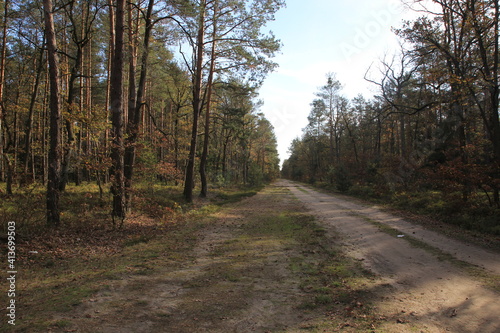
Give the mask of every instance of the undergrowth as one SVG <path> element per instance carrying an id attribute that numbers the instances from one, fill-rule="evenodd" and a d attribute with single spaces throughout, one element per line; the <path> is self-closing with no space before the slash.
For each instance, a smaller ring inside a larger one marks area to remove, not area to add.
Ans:
<path id="1" fill-rule="evenodd" d="M 474 193 L 466 203 L 462 199 L 462 193 L 458 192 L 444 193 L 440 191 L 405 191 L 401 190 L 390 193 L 369 186 L 353 185 L 346 193 L 341 193 L 327 183 L 318 183 L 314 185 L 329 192 L 344 194 L 397 210 L 403 214 L 412 214 L 405 216 L 416 222 L 441 231 L 445 228 L 448 234 L 457 238 L 465 239 L 492 248 L 500 249 L 499 239 L 500 233 L 500 208 L 489 205 L 488 200 L 483 193 Z M 420 219 L 417 215 L 426 217 L 429 219 Z"/>

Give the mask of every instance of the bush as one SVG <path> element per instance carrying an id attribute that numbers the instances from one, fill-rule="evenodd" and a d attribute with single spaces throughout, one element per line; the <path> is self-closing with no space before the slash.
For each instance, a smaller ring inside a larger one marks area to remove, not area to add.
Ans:
<path id="1" fill-rule="evenodd" d="M 364 198 L 374 198 L 375 196 L 375 192 L 373 188 L 374 187 L 363 185 L 353 185 L 349 190 L 349 194 L 359 197 Z"/>
<path id="2" fill-rule="evenodd" d="M 352 184 L 349 173 L 345 167 L 341 165 L 341 166 L 336 167 L 334 173 L 334 178 L 337 190 L 342 191 L 340 192 L 345 192 L 349 191 L 349 190 L 352 185 Z"/>

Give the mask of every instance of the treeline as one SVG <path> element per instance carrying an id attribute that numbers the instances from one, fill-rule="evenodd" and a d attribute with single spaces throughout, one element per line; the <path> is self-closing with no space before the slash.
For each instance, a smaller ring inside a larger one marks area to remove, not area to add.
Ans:
<path id="1" fill-rule="evenodd" d="M 332 73 L 328 75 L 326 84 L 318 90 L 317 97 L 312 103 L 308 126 L 304 129 L 302 137 L 294 141 L 290 147 L 291 157 L 283 164 L 283 176 L 312 183 L 328 183 L 340 190 L 371 197 L 386 198 L 410 208 L 429 210 L 455 223 L 466 224 L 483 218 L 484 229 L 500 233 L 500 222 L 498 218 L 500 179 L 499 64 L 499 1 L 465 0 L 433 0 L 433 9 L 414 21 L 405 23 L 396 33 L 401 38 L 401 53 L 392 59 L 382 61 L 379 66 L 381 79 L 374 80 L 374 68 L 369 71 L 366 78 L 377 86 L 379 93 L 369 101 L 360 96 L 350 100 L 342 96 L 341 85 Z"/>
<path id="2" fill-rule="evenodd" d="M 185 201 L 192 202 L 194 185 L 206 197 L 209 182 L 216 184 L 257 184 L 278 177 L 279 163 L 272 125 L 258 111 L 257 90 L 266 74 L 276 66 L 271 59 L 281 45 L 272 34 L 263 34 L 261 30 L 283 4 L 281 0 L 195 0 L 191 1 L 163 0 L 126 1 L 122 0 L 46 0 L 42 1 L 4 0 L 0 2 L 1 33 L 0 50 L 0 181 L 6 182 L 6 196 L 36 181 L 47 185 L 47 222 L 52 225 L 60 224 L 59 197 L 68 183 L 97 182 L 101 188 L 109 187 L 113 196 L 113 220 L 123 221 L 132 206 L 132 188 L 135 180 L 154 179 L 170 184 L 183 184 Z"/>

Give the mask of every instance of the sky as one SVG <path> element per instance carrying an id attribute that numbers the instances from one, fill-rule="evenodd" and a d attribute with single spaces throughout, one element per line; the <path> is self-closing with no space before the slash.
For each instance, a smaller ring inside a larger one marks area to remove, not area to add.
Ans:
<path id="1" fill-rule="evenodd" d="M 402 26 L 402 20 L 414 15 L 398 0 L 357 0 L 353 1 L 337 0 L 286 0 L 287 6 L 277 11 L 275 21 L 269 23 L 265 30 L 273 32 L 283 45 L 279 54 L 273 60 L 280 66 L 273 73 L 269 74 L 260 90 L 259 98 L 264 103 L 260 110 L 273 125 L 278 141 L 278 150 L 281 162 L 288 157 L 288 150 L 293 139 L 302 136 L 302 130 L 307 124 L 307 117 L 311 109 L 310 105 L 315 98 L 315 94 L 321 86 L 326 84 L 327 73 L 334 73 L 343 86 L 342 94 L 350 99 L 362 93 L 369 100 L 376 92 L 376 86 L 363 78 L 370 67 L 369 78 L 377 78 L 377 66 L 384 57 L 391 57 L 399 48 L 398 40 L 390 28 Z"/>

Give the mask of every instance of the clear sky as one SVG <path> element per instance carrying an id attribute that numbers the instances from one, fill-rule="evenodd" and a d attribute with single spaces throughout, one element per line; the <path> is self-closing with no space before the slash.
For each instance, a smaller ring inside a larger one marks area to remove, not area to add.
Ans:
<path id="1" fill-rule="evenodd" d="M 288 157 L 288 149 L 292 140 L 302 135 L 302 130 L 307 124 L 307 117 L 310 111 L 312 102 L 319 87 L 325 84 L 327 73 L 332 72 L 343 85 L 343 95 L 349 98 L 362 94 L 368 98 L 372 97 L 376 87 L 364 80 L 365 73 L 372 63 L 375 68 L 377 63 L 387 54 L 394 54 L 399 47 L 391 27 L 400 27 L 404 17 L 409 16 L 408 9 L 398 0 L 357 0 L 353 1 L 337 0 L 286 0 L 287 6 L 279 11 L 274 22 L 269 23 L 266 30 L 271 30 L 283 42 L 282 52 L 273 60 L 279 64 L 279 68 L 269 75 L 262 86 L 259 97 L 264 103 L 261 110 L 274 126 L 278 142 L 278 150 L 282 161 Z M 374 68 L 370 77 L 375 77 L 376 73 Z"/>

